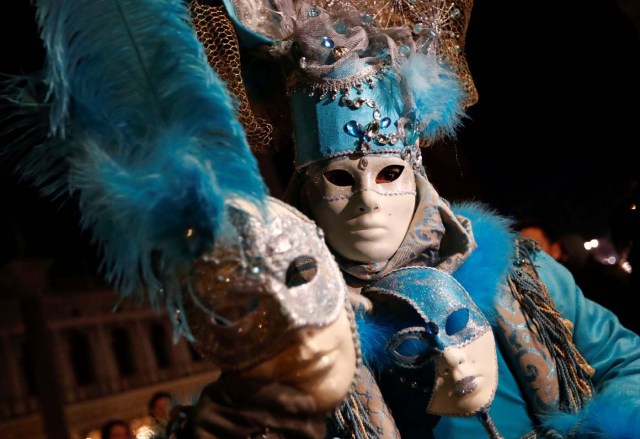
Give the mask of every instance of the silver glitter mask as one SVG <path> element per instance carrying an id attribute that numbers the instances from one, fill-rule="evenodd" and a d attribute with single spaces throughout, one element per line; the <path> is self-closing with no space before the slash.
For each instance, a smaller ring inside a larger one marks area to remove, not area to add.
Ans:
<path id="1" fill-rule="evenodd" d="M 258 213 L 249 213 L 245 208 L 231 208 L 231 222 L 237 233 L 237 242 L 219 244 L 195 263 L 189 279 L 190 290 L 187 295 L 185 310 L 192 331 L 196 340 L 194 347 L 204 356 L 224 370 L 240 370 L 252 367 L 275 356 L 291 341 L 294 333 L 301 328 L 327 326 L 338 318 L 346 305 L 347 291 L 340 270 L 324 242 L 321 230 L 305 216 L 288 205 L 270 197 L 268 201 L 268 220 L 264 221 Z"/>

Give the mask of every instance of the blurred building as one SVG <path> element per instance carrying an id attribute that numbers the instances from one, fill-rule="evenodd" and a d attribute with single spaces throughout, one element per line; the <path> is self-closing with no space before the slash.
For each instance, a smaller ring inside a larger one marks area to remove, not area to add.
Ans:
<path id="1" fill-rule="evenodd" d="M 171 323 L 166 316 L 147 307 L 125 302 L 114 311 L 117 297 L 112 289 L 77 278 L 51 280 L 48 259 L 18 260 L 5 266 L 0 278 L 0 438 L 55 439 L 98 439 L 96 432 L 105 421 L 116 418 L 139 424 L 147 414 L 147 401 L 156 390 L 166 390 L 183 403 L 192 403 L 203 386 L 217 378 L 217 371 L 197 354 L 184 339 L 173 344 Z"/>

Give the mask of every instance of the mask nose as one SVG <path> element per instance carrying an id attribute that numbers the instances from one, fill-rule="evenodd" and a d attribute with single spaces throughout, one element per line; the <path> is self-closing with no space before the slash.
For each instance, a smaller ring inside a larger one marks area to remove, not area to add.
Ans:
<path id="1" fill-rule="evenodd" d="M 367 188 L 363 188 L 359 194 L 358 201 L 358 211 L 362 213 L 369 213 L 380 209 L 380 205 L 378 201 L 379 195 L 374 191 Z"/>
<path id="2" fill-rule="evenodd" d="M 299 361 L 307 361 L 316 357 L 322 349 L 319 338 L 319 328 L 305 328 L 298 331 L 296 338 L 296 342 L 298 345 L 296 352 L 296 359 Z"/>
<path id="3" fill-rule="evenodd" d="M 445 377 L 450 377 L 455 381 L 456 381 L 465 377 L 463 370 L 462 369 L 466 366 L 467 358 L 462 349 L 453 348 L 449 348 L 444 350 L 438 361 L 438 365 L 439 375 Z"/>

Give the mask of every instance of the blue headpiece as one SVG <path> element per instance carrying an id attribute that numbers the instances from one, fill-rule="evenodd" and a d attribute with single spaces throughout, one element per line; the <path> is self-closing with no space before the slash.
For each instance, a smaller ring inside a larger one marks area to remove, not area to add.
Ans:
<path id="1" fill-rule="evenodd" d="M 366 80 L 349 87 L 339 98 L 334 94 L 321 93 L 320 99 L 315 93 L 311 95 L 304 89 L 296 90 L 291 97 L 296 144 L 296 166 L 301 167 L 319 160 L 357 153 L 402 153 L 410 150 L 419 135 L 412 121 L 403 117 L 403 103 L 399 93 L 399 84 L 395 76 L 381 60 L 378 65 L 369 66 L 372 73 L 366 76 Z M 355 67 L 360 67 L 358 63 L 353 63 Z"/>
<path id="2" fill-rule="evenodd" d="M 262 43 L 265 37 L 271 39 L 273 52 L 291 61 L 287 75 L 295 135 L 297 169 L 324 159 L 354 154 L 397 153 L 416 162 L 420 156 L 419 146 L 425 146 L 440 138 L 454 135 L 464 115 L 464 109 L 476 101 L 476 94 L 462 51 L 471 3 L 463 0 L 422 2 L 411 7 L 407 4 L 393 5 L 381 10 L 370 1 L 346 1 L 313 4 L 280 2 L 274 11 L 273 4 L 251 3 L 251 8 L 244 9 L 241 3 L 227 4 L 245 42 Z M 402 10 L 403 5 L 410 13 Z"/>

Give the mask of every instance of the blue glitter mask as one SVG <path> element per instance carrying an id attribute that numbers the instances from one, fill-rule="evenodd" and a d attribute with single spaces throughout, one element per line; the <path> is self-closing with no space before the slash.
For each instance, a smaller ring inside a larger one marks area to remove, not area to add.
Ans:
<path id="1" fill-rule="evenodd" d="M 394 334 L 387 346 L 388 352 L 399 366 L 407 368 L 420 368 L 434 359 L 448 347 L 461 347 L 476 339 L 491 330 L 489 323 L 466 291 L 455 278 L 445 272 L 429 267 L 405 267 L 391 272 L 380 279 L 374 284 L 364 289 L 362 294 L 371 295 L 390 295 L 407 303 L 419 314 L 424 323 L 423 325 L 404 328 Z"/>

